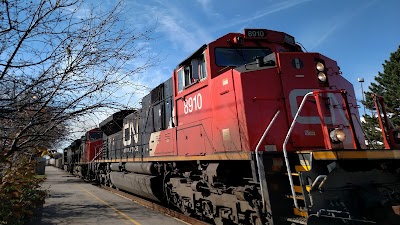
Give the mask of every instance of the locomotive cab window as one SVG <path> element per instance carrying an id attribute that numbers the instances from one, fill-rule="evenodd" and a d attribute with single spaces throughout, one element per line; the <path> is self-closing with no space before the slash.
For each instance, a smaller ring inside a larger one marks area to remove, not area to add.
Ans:
<path id="1" fill-rule="evenodd" d="M 192 81 L 192 71 L 190 66 L 185 66 L 184 69 L 184 86 L 186 87 L 190 85 Z"/>
<path id="2" fill-rule="evenodd" d="M 268 55 L 272 53 L 271 49 L 267 48 L 215 48 L 215 55 L 216 65 L 225 67 L 228 66 L 241 66 L 248 63 L 255 61 L 255 57 L 263 57 Z"/>
<path id="3" fill-rule="evenodd" d="M 102 132 L 92 132 L 90 133 L 89 134 L 89 139 L 92 141 L 100 139 L 102 139 Z"/>
<path id="4" fill-rule="evenodd" d="M 206 79 L 207 77 L 206 61 L 205 60 L 204 54 L 202 54 L 199 58 L 195 58 L 190 61 L 190 64 L 186 65 L 185 65 L 179 69 L 177 73 L 178 87 L 178 92 L 180 92 L 186 88 L 187 88 L 197 83 L 202 80 Z"/>
<path id="5" fill-rule="evenodd" d="M 183 89 L 183 79 L 184 75 L 183 68 L 179 70 L 178 70 L 177 74 L 178 80 L 178 92 L 181 92 Z"/>
<path id="6" fill-rule="evenodd" d="M 203 80 L 207 78 L 207 69 L 206 65 L 205 54 L 202 54 L 198 61 L 199 65 L 198 67 L 199 69 L 199 76 L 200 80 Z"/>

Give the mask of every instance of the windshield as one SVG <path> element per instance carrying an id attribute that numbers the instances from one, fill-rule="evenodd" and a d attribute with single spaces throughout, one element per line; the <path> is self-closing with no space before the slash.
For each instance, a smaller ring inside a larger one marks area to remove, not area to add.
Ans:
<path id="1" fill-rule="evenodd" d="M 272 51 L 268 48 L 216 48 L 215 51 L 216 64 L 219 66 L 240 66 L 254 61 L 256 56 L 260 56 L 263 57 L 268 55 L 272 53 Z"/>
<path id="2" fill-rule="evenodd" d="M 89 137 L 91 141 L 94 141 L 102 138 L 103 135 L 102 132 L 91 132 L 90 134 L 89 132 Z"/>

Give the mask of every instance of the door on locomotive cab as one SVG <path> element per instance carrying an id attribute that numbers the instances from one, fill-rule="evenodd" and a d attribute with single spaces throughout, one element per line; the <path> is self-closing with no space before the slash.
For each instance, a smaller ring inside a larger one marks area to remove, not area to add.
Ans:
<path id="1" fill-rule="evenodd" d="M 212 79 L 212 89 L 211 93 L 212 97 L 213 127 L 213 141 L 215 149 L 213 150 L 216 152 L 224 152 L 241 151 L 241 136 L 239 128 L 238 117 L 234 84 L 233 79 L 233 70 L 229 70 Z"/>
<path id="2" fill-rule="evenodd" d="M 210 126 L 211 105 L 210 103 L 209 90 L 206 65 L 205 54 L 201 53 L 202 54 L 195 55 L 181 64 L 179 68 L 175 72 L 175 87 L 176 92 L 175 101 L 176 120 L 175 122 L 177 126 L 177 143 L 178 155 L 203 155 L 211 149 L 210 139 L 211 141 Z"/>

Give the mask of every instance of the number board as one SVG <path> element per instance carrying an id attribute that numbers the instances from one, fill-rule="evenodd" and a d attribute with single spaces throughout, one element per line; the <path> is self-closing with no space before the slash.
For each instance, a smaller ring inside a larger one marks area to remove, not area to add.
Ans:
<path id="1" fill-rule="evenodd" d="M 265 29 L 245 29 L 244 32 L 246 38 L 258 38 L 262 39 L 267 38 L 267 32 L 269 32 Z"/>

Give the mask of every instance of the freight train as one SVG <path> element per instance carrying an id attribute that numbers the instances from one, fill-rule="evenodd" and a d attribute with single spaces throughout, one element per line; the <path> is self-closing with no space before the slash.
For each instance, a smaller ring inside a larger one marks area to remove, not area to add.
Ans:
<path id="1" fill-rule="evenodd" d="M 52 156 L 46 160 L 45 158 L 46 162 L 45 164 L 49 166 L 53 166 L 59 168 L 59 169 L 63 169 L 64 165 L 65 165 L 63 159 L 63 158 L 65 155 L 58 152 L 54 150 L 50 150 L 49 149 L 48 154 Z"/>
<path id="2" fill-rule="evenodd" d="M 347 224 L 374 224 L 385 225 L 400 224 L 400 151 L 395 149 L 400 145 L 400 132 L 389 125 L 387 117 L 378 115 L 385 132 L 385 142 L 390 149 L 372 150 L 367 148 L 359 117 L 357 102 L 352 84 L 344 78 L 336 61 L 318 53 L 303 52 L 294 37 L 282 32 L 263 29 L 245 29 L 243 33 L 229 33 L 203 46 L 176 66 L 170 78 L 153 89 L 142 100 L 140 109 L 118 111 L 100 123 L 98 128 L 91 130 L 64 150 L 66 170 L 88 179 L 138 195 L 217 225 L 240 224 L 246 225 Z"/>

